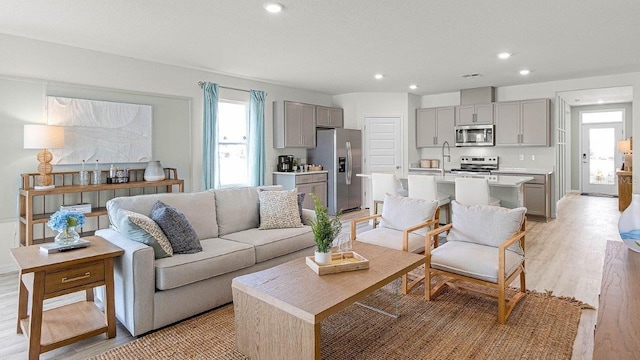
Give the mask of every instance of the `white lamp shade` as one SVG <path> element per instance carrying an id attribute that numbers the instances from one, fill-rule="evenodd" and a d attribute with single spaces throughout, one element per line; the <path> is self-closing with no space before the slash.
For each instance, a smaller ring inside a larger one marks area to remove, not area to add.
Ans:
<path id="1" fill-rule="evenodd" d="M 623 153 L 630 153 L 631 151 L 631 144 L 629 140 L 622 140 L 617 142 L 617 148 L 618 152 Z"/>
<path id="2" fill-rule="evenodd" d="M 23 147 L 26 149 L 45 149 L 64 148 L 64 128 L 59 126 L 39 125 L 24 125 L 24 140 Z"/>

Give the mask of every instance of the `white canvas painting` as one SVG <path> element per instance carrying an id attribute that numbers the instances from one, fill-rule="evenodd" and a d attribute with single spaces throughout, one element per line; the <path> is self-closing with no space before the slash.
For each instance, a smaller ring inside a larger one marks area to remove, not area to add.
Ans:
<path id="1" fill-rule="evenodd" d="M 96 160 L 101 164 L 143 162 L 149 162 L 152 158 L 152 106 L 135 104 L 47 96 L 47 121 L 49 125 L 65 126 L 65 147 L 61 149 L 51 149 L 53 156 L 52 164 L 81 164 L 83 159 L 89 164 L 95 164 Z"/>

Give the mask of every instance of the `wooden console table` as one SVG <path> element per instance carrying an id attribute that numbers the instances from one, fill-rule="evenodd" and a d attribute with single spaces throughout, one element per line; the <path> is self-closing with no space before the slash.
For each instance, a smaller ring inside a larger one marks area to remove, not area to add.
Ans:
<path id="1" fill-rule="evenodd" d="M 598 308 L 598 317 L 595 334 L 593 359 L 615 359 L 619 360 L 630 359 L 638 359 L 640 352 L 640 282 L 638 276 L 640 272 L 640 253 L 632 252 L 623 242 L 607 241 L 604 269 Z"/>
<path id="2" fill-rule="evenodd" d="M 114 296 L 114 258 L 125 253 L 122 249 L 99 237 L 84 238 L 92 243 L 87 248 L 77 249 L 71 251 L 46 254 L 40 251 L 39 245 L 30 246 L 11 249 L 11 253 L 20 271 L 19 298 L 18 305 L 17 332 L 26 334 L 29 342 L 29 360 L 38 359 L 40 354 L 105 332 L 110 339 L 116 336 L 116 326 Z M 43 300 L 79 291 L 85 291 L 87 300 L 43 311 Z M 93 304 L 93 287 L 105 285 L 104 313 Z M 31 314 L 27 313 L 31 301 Z"/>
<path id="3" fill-rule="evenodd" d="M 144 169 L 129 169 L 130 179 L 128 183 L 109 184 L 105 183 L 86 185 L 78 185 L 78 171 L 58 172 L 53 172 L 55 188 L 44 190 L 37 190 L 33 188 L 38 173 L 21 174 L 23 187 L 19 189 L 19 221 L 20 245 L 28 246 L 37 243 L 53 241 L 53 237 L 45 235 L 46 228 L 45 224 L 53 213 L 59 209 L 60 205 L 89 202 L 92 206 L 91 212 L 83 214 L 88 218 L 97 218 L 91 225 L 86 223 L 80 236 L 88 236 L 93 235 L 94 231 L 109 226 L 108 222 L 100 224 L 100 216 L 107 216 L 106 201 L 117 196 L 129 196 L 137 194 L 130 191 L 137 188 L 139 193 L 143 193 L 148 188 L 155 192 L 172 192 L 175 185 L 180 193 L 184 191 L 184 180 L 178 179 L 177 168 L 165 168 L 165 179 L 160 181 L 143 181 Z M 41 228 L 37 239 L 34 235 L 34 228 L 38 224 Z M 109 170 L 102 170 L 102 179 L 106 180 Z"/>
<path id="4" fill-rule="evenodd" d="M 631 201 L 632 197 L 632 172 L 620 170 L 616 172 L 618 179 L 618 191 L 619 207 L 619 211 L 624 211 L 629 205 Z"/>

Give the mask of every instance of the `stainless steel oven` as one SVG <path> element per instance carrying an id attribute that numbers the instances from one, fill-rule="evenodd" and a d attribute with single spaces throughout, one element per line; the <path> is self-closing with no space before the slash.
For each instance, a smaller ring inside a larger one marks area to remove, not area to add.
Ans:
<path id="1" fill-rule="evenodd" d="M 472 125 L 470 126 L 459 126 L 455 127 L 455 146 L 459 147 L 474 146 L 495 146 L 495 136 L 494 138 L 495 129 L 495 125 Z"/>

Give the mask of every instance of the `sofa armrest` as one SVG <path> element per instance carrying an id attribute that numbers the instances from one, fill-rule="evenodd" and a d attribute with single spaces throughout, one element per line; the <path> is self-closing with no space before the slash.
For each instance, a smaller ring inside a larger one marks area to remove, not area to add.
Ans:
<path id="1" fill-rule="evenodd" d="M 306 225 L 311 225 L 310 220 L 316 220 L 316 214 L 314 210 L 306 209 L 303 208 L 302 211 L 303 224 Z"/>
<path id="2" fill-rule="evenodd" d="M 130 240 L 115 230 L 109 229 L 98 230 L 95 234 L 123 249 L 125 254 L 115 259 L 114 263 L 115 307 L 117 317 L 134 337 L 153 330 L 153 323 L 155 282 L 154 253 L 153 248 L 141 243 Z"/>

